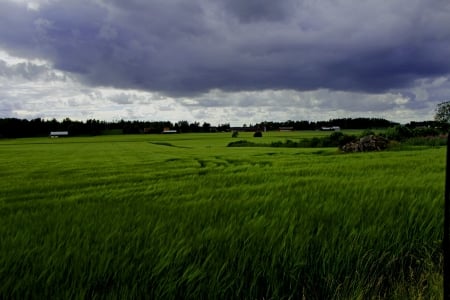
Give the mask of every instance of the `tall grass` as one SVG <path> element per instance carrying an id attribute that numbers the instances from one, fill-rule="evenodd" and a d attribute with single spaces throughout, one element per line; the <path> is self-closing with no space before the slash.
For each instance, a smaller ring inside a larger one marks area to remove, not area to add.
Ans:
<path id="1" fill-rule="evenodd" d="M 443 219 L 444 148 L 343 155 L 333 149 L 225 148 L 232 139 L 228 134 L 187 135 L 147 136 L 12 140 L 0 142 L 0 191 L 0 298 L 106 298 L 204 299 L 413 299 L 441 297 L 441 242 Z M 281 138 L 266 135 L 262 139 L 275 140 Z"/>

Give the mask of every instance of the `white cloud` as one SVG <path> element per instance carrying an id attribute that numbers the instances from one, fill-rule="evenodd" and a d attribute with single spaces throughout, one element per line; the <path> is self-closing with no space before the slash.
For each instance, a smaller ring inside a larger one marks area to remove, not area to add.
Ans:
<path id="1" fill-rule="evenodd" d="M 7 1 L 20 4 L 25 6 L 27 10 L 31 11 L 35 11 L 35 12 L 40 10 L 42 5 L 44 5 L 48 4 L 52 1 L 59 1 L 57 0 L 5 0 L 3 1 Z"/>
<path id="2" fill-rule="evenodd" d="M 147 120 L 169 120 L 174 121 L 184 119 L 194 120 L 194 118 L 188 109 L 179 101 L 156 93 L 134 90 L 125 90 L 103 87 L 88 87 L 79 82 L 67 73 L 54 70 L 46 62 L 29 60 L 12 56 L 4 52 L 0 52 L 0 117 L 39 118 L 49 119 L 53 118 L 62 119 L 68 117 L 72 119 L 84 120 L 92 118 L 106 120 L 134 119 Z M 34 68 L 40 68 L 42 74 L 30 78 L 25 71 Z M 27 68 L 19 68 L 23 65 Z"/>
<path id="3" fill-rule="evenodd" d="M 28 63 L 39 66 L 48 65 L 50 65 L 50 63 L 44 60 L 40 59 L 27 59 L 16 56 L 11 55 L 4 51 L 0 48 L 0 61 L 2 61 L 6 63 L 6 65 L 11 66 L 16 65 L 22 63 Z"/>
<path id="4" fill-rule="evenodd" d="M 197 96 L 187 97 L 171 97 L 154 92 L 106 87 L 92 87 L 84 85 L 67 73 L 53 69 L 49 63 L 41 60 L 27 60 L 0 51 L 0 113 L 0 117 L 62 119 L 67 117 L 78 120 L 94 119 L 109 120 L 169 120 L 174 122 L 181 120 L 208 122 L 215 124 L 229 123 L 233 126 L 237 126 L 264 121 L 307 120 L 313 121 L 352 117 L 376 117 L 404 123 L 414 120 L 428 120 L 432 119 L 436 102 L 429 101 L 429 96 L 450 95 L 450 81 L 448 77 L 418 80 L 412 89 L 373 94 L 368 93 L 335 91 L 324 89 L 303 92 L 292 90 L 272 90 L 233 92 L 228 92 L 216 89 Z"/>

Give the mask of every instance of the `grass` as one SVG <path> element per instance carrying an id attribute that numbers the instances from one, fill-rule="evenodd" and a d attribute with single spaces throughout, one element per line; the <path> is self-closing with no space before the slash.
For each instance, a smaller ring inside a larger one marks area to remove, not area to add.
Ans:
<path id="1" fill-rule="evenodd" d="M 442 298 L 441 248 L 445 159 L 445 147 L 411 148 L 401 151 L 343 155 L 332 149 L 264 148 L 226 148 L 232 134 L 211 134 L 110 136 L 58 139 L 24 139 L 0 141 L 0 191 L 0 298 L 139 298 L 170 299 L 417 299 Z M 263 141 L 268 143 L 288 139 L 311 138 L 316 132 L 264 133 Z M 251 133 L 241 133 L 239 137 L 252 141 Z"/>

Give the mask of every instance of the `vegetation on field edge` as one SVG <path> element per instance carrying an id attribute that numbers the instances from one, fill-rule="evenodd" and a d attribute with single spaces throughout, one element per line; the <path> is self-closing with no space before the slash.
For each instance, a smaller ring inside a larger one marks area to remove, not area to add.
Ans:
<path id="1" fill-rule="evenodd" d="M 398 126 L 388 128 L 378 134 L 369 129 L 363 131 L 359 136 L 346 134 L 339 131 L 333 132 L 329 136 L 321 137 L 304 138 L 297 141 L 287 139 L 284 141 L 277 141 L 269 143 L 263 143 L 244 140 L 233 141 L 228 144 L 228 147 L 273 147 L 296 148 L 314 148 L 337 147 L 341 148 L 348 143 L 358 140 L 360 138 L 368 136 L 379 136 L 389 140 L 388 148 L 393 149 L 398 149 L 404 146 L 429 146 L 433 147 L 440 146 L 445 146 L 447 142 L 447 137 L 440 130 L 433 128 L 417 128 L 411 129 L 405 126 L 397 125 Z"/>

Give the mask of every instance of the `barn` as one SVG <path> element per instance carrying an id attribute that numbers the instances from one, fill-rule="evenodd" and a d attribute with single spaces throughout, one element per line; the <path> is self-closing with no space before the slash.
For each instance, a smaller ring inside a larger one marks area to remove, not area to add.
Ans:
<path id="1" fill-rule="evenodd" d="M 52 138 L 64 137 L 69 135 L 69 132 L 67 131 L 54 131 L 50 132 L 49 136 Z"/>

